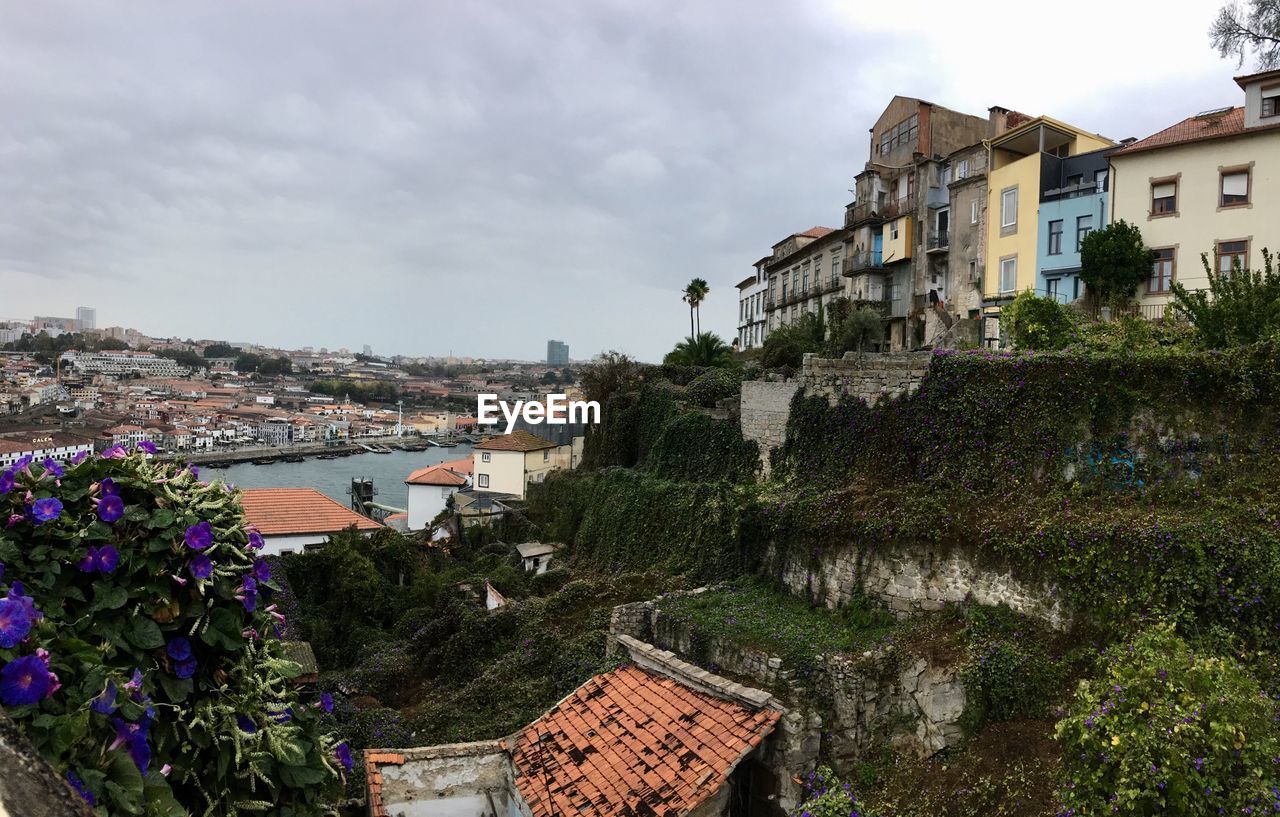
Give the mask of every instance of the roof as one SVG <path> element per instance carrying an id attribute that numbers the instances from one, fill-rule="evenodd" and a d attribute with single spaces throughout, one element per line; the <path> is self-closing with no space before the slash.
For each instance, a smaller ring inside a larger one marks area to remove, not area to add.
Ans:
<path id="1" fill-rule="evenodd" d="M 759 281 L 756 275 L 752 275 L 745 278 L 735 286 L 740 289 L 743 289 L 749 287 Z"/>
<path id="2" fill-rule="evenodd" d="M 388 813 L 382 801 L 381 792 L 383 779 L 379 766 L 385 764 L 403 765 L 405 761 L 405 754 L 376 750 L 365 750 L 366 783 L 371 817 L 388 817 Z"/>
<path id="3" fill-rule="evenodd" d="M 318 678 L 319 670 L 318 664 L 312 648 L 308 641 L 282 641 L 281 646 L 286 660 L 299 664 L 300 668 L 299 675 L 292 679 L 295 683 L 302 683 L 313 682 Z"/>
<path id="4" fill-rule="evenodd" d="M 522 558 L 530 558 L 547 554 L 552 553 L 557 549 L 556 545 L 548 543 L 529 542 L 516 545 L 516 548 Z"/>
<path id="5" fill-rule="evenodd" d="M 1274 78 L 1280 79 L 1280 68 L 1256 73 L 1238 76 L 1233 78 L 1236 83 L 1243 89 L 1250 84 Z"/>
<path id="6" fill-rule="evenodd" d="M 429 466 L 416 470 L 406 477 L 405 483 L 411 485 L 440 486 L 461 486 L 466 484 L 468 480 L 467 475 L 454 470 L 444 463 Z"/>
<path id="7" fill-rule="evenodd" d="M 781 716 L 775 710 L 756 710 L 695 691 L 675 681 L 629 666 L 592 678 L 519 734 L 512 750 L 516 786 L 535 817 L 586 814 L 601 817 L 644 814 L 666 817 L 684 815 L 719 791 L 736 765 L 765 739 Z"/>
<path id="8" fill-rule="evenodd" d="M 473 447 L 478 450 L 521 451 L 532 451 L 556 447 L 555 443 L 546 440 L 524 429 L 517 429 L 509 434 L 496 436 L 482 442 Z"/>
<path id="9" fill-rule="evenodd" d="M 1116 151 L 1111 157 L 1124 156 L 1134 153 L 1256 133 L 1280 130 L 1280 125 L 1261 126 L 1245 129 L 1244 107 L 1232 107 L 1219 114 L 1199 114 L 1185 119 L 1165 129 Z"/>
<path id="10" fill-rule="evenodd" d="M 336 533 L 354 525 L 360 530 L 375 530 L 381 528 L 380 524 L 353 511 L 313 488 L 244 488 L 241 494 L 241 502 L 247 521 L 265 536 L 318 533 Z"/>

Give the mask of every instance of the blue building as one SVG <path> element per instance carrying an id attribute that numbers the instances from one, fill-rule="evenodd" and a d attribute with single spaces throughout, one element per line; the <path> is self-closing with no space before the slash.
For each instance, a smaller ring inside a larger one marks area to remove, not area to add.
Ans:
<path id="1" fill-rule="evenodd" d="M 1109 187 L 1108 174 L 1108 156 L 1112 147 L 1062 158 L 1043 153 L 1042 158 L 1038 230 L 1036 294 L 1053 297 L 1061 303 L 1069 303 L 1084 295 L 1084 286 L 1080 279 L 1080 245 L 1087 233 L 1106 225 Z"/>

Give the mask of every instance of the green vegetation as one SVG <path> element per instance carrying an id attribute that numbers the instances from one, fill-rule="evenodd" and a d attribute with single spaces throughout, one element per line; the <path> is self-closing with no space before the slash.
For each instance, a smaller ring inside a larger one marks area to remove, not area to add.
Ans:
<path id="1" fill-rule="evenodd" d="M 690 337 L 695 337 L 700 334 L 700 304 L 710 292 L 710 288 L 706 280 L 701 278 L 693 278 L 682 294 L 682 300 L 689 305 L 690 309 L 691 330 Z M 695 315 L 697 322 L 695 326 Z"/>
<path id="2" fill-rule="evenodd" d="M 262 539 L 246 526 L 235 493 L 198 481 L 194 472 L 109 448 L 102 456 L 68 464 L 23 462 L 0 474 L 0 514 L 10 521 L 0 532 L 0 556 L 8 595 L 0 600 L 0 704 L 41 753 L 101 814 L 158 816 L 259 814 L 293 817 L 328 813 L 342 768 L 351 762 L 346 748 L 325 732 L 315 702 L 300 701 L 289 685 L 299 666 L 283 659 L 276 633 L 275 578 L 253 552 Z"/>
<path id="3" fill-rule="evenodd" d="M 664 357 L 664 364 L 684 366 L 709 367 L 733 367 L 737 365 L 731 347 L 714 333 L 700 333 L 695 336 L 691 336 L 677 343 L 673 350 Z"/>
<path id="4" fill-rule="evenodd" d="M 330 379 L 331 380 L 317 380 L 310 384 L 309 389 L 312 393 L 329 395 L 341 399 L 349 398 L 360 403 L 378 402 L 383 403 L 393 403 L 400 399 L 400 392 L 396 385 L 389 381 L 378 381 L 374 382 Z"/>
<path id="5" fill-rule="evenodd" d="M 1131 299 L 1139 286 L 1150 277 L 1154 254 L 1146 245 L 1138 227 L 1122 219 L 1103 228 L 1090 232 L 1081 243 L 1081 279 L 1087 286 L 1089 293 L 1102 304 L 1119 305 Z"/>
<path id="6" fill-rule="evenodd" d="M 829 766 L 821 766 L 804 780 L 805 800 L 791 812 L 791 817 L 864 817 L 876 817 L 879 812 L 867 808 L 853 792 L 851 786 L 843 782 Z"/>
<path id="7" fill-rule="evenodd" d="M 1014 299 L 1001 313 L 1001 325 L 1006 327 L 1016 349 L 1041 351 L 1062 349 L 1075 339 L 1077 331 L 1076 323 L 1071 313 L 1053 298 L 1037 296 L 1032 290 L 1025 290 L 1017 295 Z"/>
<path id="8" fill-rule="evenodd" d="M 1189 291 L 1179 282 L 1174 282 L 1172 308 L 1187 317 L 1195 328 L 1198 342 L 1207 348 L 1222 349 L 1269 340 L 1280 340 L 1280 273 L 1274 267 L 1274 256 L 1263 247 L 1264 269 L 1260 270 L 1242 269 L 1238 262 L 1229 274 L 1221 274 L 1211 266 L 1207 253 L 1200 257 L 1210 284 L 1208 290 Z"/>
<path id="9" fill-rule="evenodd" d="M 794 322 L 777 327 L 770 332 L 763 345 L 761 362 L 768 369 L 784 369 L 797 370 L 801 367 L 804 354 L 819 352 L 822 348 L 826 334 L 822 314 L 804 313 Z"/>

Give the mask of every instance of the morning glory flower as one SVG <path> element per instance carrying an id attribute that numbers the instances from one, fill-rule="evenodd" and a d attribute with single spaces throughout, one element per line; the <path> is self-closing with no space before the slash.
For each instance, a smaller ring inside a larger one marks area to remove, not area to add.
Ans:
<path id="1" fill-rule="evenodd" d="M 25 455 L 13 463 L 10 470 L 15 474 L 27 468 L 32 463 L 33 459 L 32 455 Z"/>
<path id="2" fill-rule="evenodd" d="M 117 707 L 116 700 L 118 690 L 113 681 L 108 680 L 105 689 L 89 703 L 91 710 L 99 714 L 108 715 L 114 713 Z"/>
<path id="3" fill-rule="evenodd" d="M 242 602 L 246 610 L 251 612 L 256 608 L 257 600 L 257 596 L 256 581 L 250 577 L 245 577 L 239 592 L 235 596 Z"/>
<path id="4" fill-rule="evenodd" d="M 123 517 L 125 508 L 124 503 L 120 496 L 116 494 L 104 494 L 97 506 L 97 513 L 100 520 L 109 524 L 113 523 Z"/>
<path id="5" fill-rule="evenodd" d="M 41 658 L 36 655 L 28 655 L 16 659 L 6 664 L 0 671 L 0 702 L 7 706 L 18 706 L 35 704 L 45 697 L 50 687 L 50 674 Z"/>
<path id="6" fill-rule="evenodd" d="M 317 706 L 326 713 L 332 713 L 333 709 L 333 699 L 331 694 L 327 692 L 322 692 L 319 697 L 319 701 L 317 702 Z"/>
<path id="7" fill-rule="evenodd" d="M 0 598 L 0 648 L 10 649 L 14 647 L 24 639 L 31 630 L 32 622 L 23 604 L 19 601 L 9 598 Z"/>
<path id="8" fill-rule="evenodd" d="M 15 601 L 22 605 L 28 617 L 33 624 L 43 618 L 43 614 L 35 608 L 34 601 L 31 596 L 24 595 L 24 587 L 22 582 L 15 581 L 11 583 L 8 595 L 8 599 Z"/>
<path id="9" fill-rule="evenodd" d="M 103 495 L 119 495 L 119 489 L 115 484 L 113 479 L 109 477 L 105 477 L 99 484 L 99 488 Z"/>
<path id="10" fill-rule="evenodd" d="M 254 734 L 257 730 L 256 724 L 248 717 L 242 714 L 236 716 L 237 725 L 240 730 L 248 734 Z"/>
<path id="11" fill-rule="evenodd" d="M 72 787 L 91 807 L 96 805 L 96 801 L 93 794 L 73 771 L 66 772 L 66 778 L 68 782 Z"/>
<path id="12" fill-rule="evenodd" d="M 211 524 L 206 520 L 190 526 L 185 530 L 184 539 L 187 546 L 194 550 L 202 550 L 212 544 L 213 538 Z"/>
<path id="13" fill-rule="evenodd" d="M 344 741 L 336 746 L 334 752 L 334 756 L 346 771 L 350 772 L 353 767 L 352 757 L 348 743 Z"/>
<path id="14" fill-rule="evenodd" d="M 206 579 L 211 576 L 213 569 L 213 564 L 209 557 L 200 552 L 191 559 L 188 566 L 192 577 L 198 579 Z"/>
<path id="15" fill-rule="evenodd" d="M 80 450 L 70 459 L 70 465 L 78 465 L 88 457 L 89 452 L 85 450 Z"/>
<path id="16" fill-rule="evenodd" d="M 166 648 L 166 652 L 170 657 L 176 661 L 181 661 L 191 657 L 192 654 L 190 641 L 184 637 L 178 637 L 169 642 Z"/>
<path id="17" fill-rule="evenodd" d="M 14 475 L 11 469 L 7 469 L 0 473 L 0 496 L 8 493 L 13 489 L 15 482 Z"/>
<path id="18" fill-rule="evenodd" d="M 193 676 L 197 668 L 197 660 L 193 657 L 176 662 L 174 668 L 174 674 L 179 679 L 187 679 Z"/>
<path id="19" fill-rule="evenodd" d="M 264 547 L 265 543 L 263 537 L 256 528 L 251 527 L 246 529 L 248 540 L 248 548 L 254 550 L 258 550 Z"/>
<path id="20" fill-rule="evenodd" d="M 37 525 L 57 519 L 61 515 L 63 508 L 62 502 L 58 499 L 50 496 L 49 498 L 39 499 L 34 502 L 32 506 L 32 513 L 36 521 Z"/>
<path id="21" fill-rule="evenodd" d="M 86 573 L 98 572 L 105 575 L 113 572 L 118 565 L 120 556 L 118 550 L 113 546 L 109 544 L 100 548 L 90 547 L 78 565 L 80 571 Z"/>
<path id="22" fill-rule="evenodd" d="M 128 456 L 127 452 L 123 445 L 114 445 L 104 449 L 99 456 L 104 459 L 122 459 Z"/>
<path id="23" fill-rule="evenodd" d="M 257 582 L 267 582 L 270 578 L 270 568 L 267 562 L 263 560 L 255 560 L 253 564 L 253 576 Z"/>
<path id="24" fill-rule="evenodd" d="M 149 765 L 151 749 L 146 739 L 150 724 L 149 718 L 135 723 L 125 721 L 119 718 L 113 718 L 112 722 L 116 731 L 116 738 L 109 748 L 111 750 L 124 746 L 139 769 L 145 776 Z"/>
<path id="25" fill-rule="evenodd" d="M 135 446 L 135 448 L 149 454 L 153 455 L 157 453 L 157 448 L 154 443 L 148 440 L 140 440 Z"/>
<path id="26" fill-rule="evenodd" d="M 63 468 L 51 457 L 46 457 L 42 462 L 45 472 L 45 477 L 51 474 L 56 478 L 61 478 L 64 474 Z"/>

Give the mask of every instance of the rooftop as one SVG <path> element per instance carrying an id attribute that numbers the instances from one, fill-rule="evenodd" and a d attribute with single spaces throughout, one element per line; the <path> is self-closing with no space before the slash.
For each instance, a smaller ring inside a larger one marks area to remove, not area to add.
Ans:
<path id="1" fill-rule="evenodd" d="M 521 451 L 532 451 L 556 447 L 556 444 L 522 429 L 518 429 L 509 434 L 496 436 L 473 446 L 478 450 Z"/>
<path id="2" fill-rule="evenodd" d="M 469 459 L 465 472 L 452 467 L 456 462 L 436 464 L 415 470 L 405 478 L 405 483 L 411 485 L 464 486 L 468 480 L 468 474 L 472 471 Z"/>
<path id="3" fill-rule="evenodd" d="M 313 488 L 244 488 L 242 492 L 241 501 L 247 521 L 258 529 L 264 536 L 297 534 L 336 533 L 354 525 L 360 530 L 375 530 L 383 527 L 378 523 L 351 510 Z"/>
<path id="4" fill-rule="evenodd" d="M 1262 132 L 1273 132 L 1280 129 L 1280 125 L 1261 126 L 1245 129 L 1244 107 L 1229 107 L 1214 111 L 1202 113 L 1187 118 L 1150 136 L 1131 144 L 1112 154 L 1113 158 L 1140 152 Z"/>

